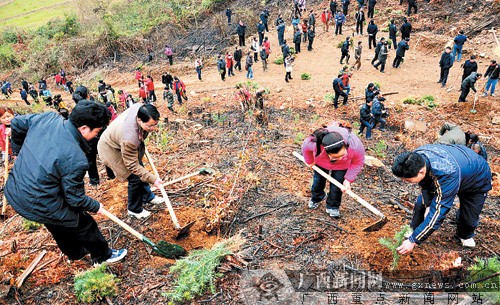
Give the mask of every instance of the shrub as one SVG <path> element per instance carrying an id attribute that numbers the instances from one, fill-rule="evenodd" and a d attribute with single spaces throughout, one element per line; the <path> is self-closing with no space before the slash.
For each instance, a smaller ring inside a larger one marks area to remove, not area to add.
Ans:
<path id="1" fill-rule="evenodd" d="M 386 157 L 385 152 L 387 149 L 387 145 L 385 141 L 384 140 L 380 140 L 380 141 L 376 143 L 374 147 L 369 148 L 369 150 L 373 152 L 378 158 L 382 158 L 382 159 Z"/>
<path id="2" fill-rule="evenodd" d="M 85 272 L 75 275 L 74 286 L 75 293 L 78 301 L 83 302 L 87 302 L 89 303 L 101 300 L 107 296 L 117 296 L 117 284 L 121 281 L 115 277 L 117 276 L 105 272 L 107 265 L 105 264 L 101 264 Z"/>
<path id="3" fill-rule="evenodd" d="M 61 38 L 65 36 L 69 36 L 69 37 L 77 35 L 79 31 L 79 25 L 76 18 L 77 18 L 75 14 L 71 15 L 66 15 L 63 20 L 58 18 L 50 20 L 47 24 L 40 27 L 35 31 L 37 35 L 45 37 L 49 39 L 55 38 Z"/>
<path id="4" fill-rule="evenodd" d="M 42 224 L 32 221 L 31 221 L 27 219 L 23 219 L 23 223 L 22 224 L 23 228 L 27 231 L 33 231 L 37 230 L 43 226 Z"/>
<path id="5" fill-rule="evenodd" d="M 11 28 L 6 28 L 8 29 L 4 29 L 2 33 L 2 39 L 3 43 L 7 43 L 12 44 L 19 42 L 18 41 L 17 37 L 18 33 L 15 29 Z"/>
<path id="6" fill-rule="evenodd" d="M 329 102 L 333 103 L 335 95 L 334 97 L 334 94 L 331 94 L 329 93 L 324 96 L 324 100 L 327 102 Z"/>
<path id="7" fill-rule="evenodd" d="M 405 234 L 409 232 L 411 232 L 411 227 L 410 229 L 409 225 L 404 225 L 406 226 L 401 227 L 401 230 L 395 233 L 394 238 L 380 238 L 379 241 L 380 244 L 388 248 L 391 252 L 393 256 L 393 262 L 391 268 L 391 270 L 393 270 L 397 267 L 400 257 L 397 251 L 396 250 L 402 243 L 405 239 Z"/>
<path id="8" fill-rule="evenodd" d="M 467 286 L 467 291 L 472 292 L 479 292 L 484 293 L 486 298 L 490 299 L 494 304 L 500 304 L 500 290 L 498 290 L 499 281 L 498 276 L 485 280 L 483 280 L 481 280 L 485 278 L 500 271 L 500 261 L 498 257 L 494 257 L 486 259 L 479 258 L 475 257 L 475 263 L 467 269 L 470 271 L 468 277 L 468 281 L 473 282 L 479 280 L 483 281 L 475 283 L 475 286 L 471 285 Z"/>
<path id="9" fill-rule="evenodd" d="M 290 52 L 291 55 L 295 55 L 296 53 L 296 51 L 294 47 L 291 47 L 289 48 Z"/>
<path id="10" fill-rule="evenodd" d="M 284 62 L 283 56 L 281 55 L 279 56 L 275 59 L 274 63 L 278 65 L 282 65 Z"/>
<path id="11" fill-rule="evenodd" d="M 408 97 L 404 99 L 403 100 L 403 104 L 420 105 L 421 105 L 421 101 L 415 97 L 411 96 L 412 97 Z"/>
<path id="12" fill-rule="evenodd" d="M 21 62 L 14 51 L 11 44 L 1 44 L 0 47 L 0 70 L 4 70 L 18 68 L 21 64 Z"/>
<path id="13" fill-rule="evenodd" d="M 304 80 L 309 80 L 311 79 L 311 75 L 308 73 L 302 73 L 301 75 L 301 79 Z"/>
<path id="14" fill-rule="evenodd" d="M 294 144 L 301 145 L 304 140 L 306 136 L 302 133 L 301 132 L 297 133 L 294 139 Z"/>
<path id="15" fill-rule="evenodd" d="M 380 91 L 381 87 L 381 83 L 380 83 L 376 81 L 373 82 L 373 83 Z"/>

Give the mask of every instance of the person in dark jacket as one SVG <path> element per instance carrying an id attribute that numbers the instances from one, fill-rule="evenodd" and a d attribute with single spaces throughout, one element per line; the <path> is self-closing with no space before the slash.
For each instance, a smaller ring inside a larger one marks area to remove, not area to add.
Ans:
<path id="1" fill-rule="evenodd" d="M 20 94 L 21 99 L 28 105 L 30 105 L 30 102 L 28 100 L 28 94 L 26 90 L 22 88 L 19 88 Z"/>
<path id="2" fill-rule="evenodd" d="M 291 53 L 289 46 L 288 47 L 287 42 L 288 41 L 284 40 L 282 46 L 281 44 L 282 55 L 284 59 L 288 57 Z"/>
<path id="3" fill-rule="evenodd" d="M 315 35 L 314 26 L 309 26 L 308 33 L 307 31 L 308 43 L 308 51 L 312 51 L 313 50 L 312 46 L 314 41 Z"/>
<path id="4" fill-rule="evenodd" d="M 348 96 L 344 91 L 344 86 L 341 79 L 342 75 L 343 74 L 338 74 L 338 77 L 334 79 L 333 84 L 332 83 L 335 94 L 334 103 L 334 108 L 337 109 L 338 107 L 338 102 L 339 96 L 343 96 L 343 105 L 347 105 L 347 102 Z"/>
<path id="5" fill-rule="evenodd" d="M 360 7 L 358 11 L 355 15 L 356 25 L 356 34 L 364 35 L 363 34 L 363 27 L 365 19 L 365 15 L 364 12 L 363 7 Z"/>
<path id="6" fill-rule="evenodd" d="M 378 70 L 378 67 L 381 66 L 380 71 L 381 73 L 385 73 L 385 67 L 388 55 L 388 45 L 387 41 L 384 41 L 383 44 L 380 49 L 378 57 L 378 63 L 373 66 Z"/>
<path id="7" fill-rule="evenodd" d="M 241 65 L 242 53 L 241 49 L 237 46 L 236 45 L 236 49 L 234 53 L 233 52 L 233 57 L 236 63 L 235 64 L 234 68 L 235 70 L 238 69 L 238 71 L 241 71 Z"/>
<path id="8" fill-rule="evenodd" d="M 369 24 L 367 28 L 367 30 L 369 37 L 368 41 L 369 47 L 369 49 L 371 49 L 373 44 L 374 49 L 376 46 L 376 37 L 378 30 L 378 28 L 376 24 L 375 26 L 375 21 L 372 19 Z"/>
<path id="9" fill-rule="evenodd" d="M 401 254 L 409 254 L 415 246 L 424 242 L 435 230 L 439 229 L 454 204 L 455 196 L 459 198 L 460 206 L 456 214 L 457 224 L 456 236 L 464 247 L 475 247 L 474 235 L 479 222 L 479 217 L 486 199 L 488 191 L 492 189 L 492 176 L 488 164 L 483 158 L 467 147 L 459 145 L 450 145 L 430 144 L 418 148 L 412 152 L 406 152 L 397 156 L 392 167 L 393 174 L 406 182 L 418 184 L 422 192 L 415 203 L 412 220 L 410 226 L 413 230 L 412 234 L 396 249 Z"/>
<path id="10" fill-rule="evenodd" d="M 465 134 L 469 136 L 468 137 L 466 146 L 471 149 L 473 150 L 487 161 L 488 159 L 487 153 L 486 150 L 482 144 L 479 140 L 479 137 L 475 134 L 469 133 L 471 134 Z"/>
<path id="11" fill-rule="evenodd" d="M 21 80 L 21 85 L 23 89 L 27 92 L 29 91 L 29 85 L 27 81 L 23 78 Z"/>
<path id="12" fill-rule="evenodd" d="M 365 90 L 365 102 L 369 101 L 367 100 L 373 100 L 375 97 L 376 92 L 378 95 L 379 91 L 379 87 L 378 89 L 373 83 L 369 83 L 366 89 Z"/>
<path id="13" fill-rule="evenodd" d="M 300 28 L 297 28 L 295 32 L 293 37 L 293 41 L 295 46 L 295 49 L 296 53 L 300 53 L 301 38 L 302 32 Z"/>
<path id="14" fill-rule="evenodd" d="M 336 0 L 331 0 L 330 3 L 330 9 L 332 16 L 336 16 L 335 15 L 337 11 L 337 4 Z"/>
<path id="15" fill-rule="evenodd" d="M 227 16 L 227 20 L 229 26 L 231 23 L 232 10 L 229 8 L 227 8 L 225 12 L 225 15 Z"/>
<path id="16" fill-rule="evenodd" d="M 174 79 L 170 73 L 169 72 L 165 72 L 162 76 L 162 83 L 171 88 L 172 89 L 173 89 L 173 85 Z"/>
<path id="17" fill-rule="evenodd" d="M 375 49 L 375 53 L 373 58 L 371 62 L 371 63 L 374 67 L 377 60 L 378 61 L 379 54 L 382 47 L 385 41 L 385 39 L 383 36 L 377 44 Z M 371 47 L 370 48 L 371 50 Z"/>
<path id="18" fill-rule="evenodd" d="M 488 68 L 484 76 L 489 78 L 488 79 L 485 86 L 485 91 L 482 96 L 487 96 L 488 94 L 488 90 L 490 90 L 490 94 L 491 96 L 495 96 L 495 94 L 494 94 L 496 86 L 498 82 L 500 72 L 500 68 L 499 64 L 497 64 L 496 60 L 491 60 L 491 63 Z"/>
<path id="19" fill-rule="evenodd" d="M 282 14 L 278 14 L 278 16 L 275 22 L 275 26 L 277 26 L 282 23 L 284 23 L 284 18 L 283 20 Z"/>
<path id="20" fill-rule="evenodd" d="M 401 35 L 401 39 L 403 40 L 406 38 L 410 38 L 410 36 L 412 29 L 411 23 L 406 19 L 408 18 L 404 18 L 403 21 L 403 23 L 400 29 Z"/>
<path id="21" fill-rule="evenodd" d="M 478 68 L 478 66 L 475 60 L 476 58 L 476 56 L 472 55 L 469 60 L 466 60 L 466 62 L 460 66 L 464 69 L 463 70 L 462 81 L 467 77 L 473 72 L 477 72 Z"/>
<path id="22" fill-rule="evenodd" d="M 217 66 L 218 71 L 220 75 L 222 81 L 225 81 L 226 71 L 226 65 L 224 60 L 222 56 L 223 55 L 219 55 L 218 57 Z"/>
<path id="23" fill-rule="evenodd" d="M 310 10 L 310 12 L 308 18 L 308 22 L 309 26 L 313 26 L 313 30 L 315 26 L 315 20 L 316 22 L 313 10 Z"/>
<path id="24" fill-rule="evenodd" d="M 408 5 L 407 16 L 410 16 L 411 12 L 412 7 L 414 10 L 414 14 L 417 14 L 417 7 L 416 0 L 408 0 Z"/>
<path id="25" fill-rule="evenodd" d="M 260 20 L 257 26 L 257 30 L 259 37 L 259 46 L 262 45 L 263 40 L 264 38 L 265 26 L 262 21 L 263 20 Z"/>
<path id="26" fill-rule="evenodd" d="M 84 86 L 80 86 L 76 88 L 75 91 L 72 96 L 73 101 L 74 101 L 76 105 L 79 101 L 84 100 L 88 98 L 88 89 Z"/>
<path id="27" fill-rule="evenodd" d="M 343 13 L 346 17 L 348 14 L 348 10 L 350 2 L 350 0 L 342 0 L 342 3 Z"/>
<path id="28" fill-rule="evenodd" d="M 462 49 L 464 44 L 467 40 L 466 34 L 465 36 L 463 30 L 460 30 L 458 35 L 454 38 L 454 44 L 452 56 L 455 61 L 455 59 L 459 62 L 460 62 L 462 55 Z M 458 56 L 455 55 L 459 54 L 458 55 Z"/>
<path id="29" fill-rule="evenodd" d="M 240 20 L 236 29 L 237 34 L 239 39 L 239 46 L 245 46 L 245 37 L 246 25 Z"/>
<path id="30" fill-rule="evenodd" d="M 450 68 L 453 66 L 453 58 L 450 53 L 451 53 L 451 49 L 450 47 L 446 47 L 444 52 L 443 52 L 439 62 L 440 70 L 441 68 L 440 74 L 440 78 L 438 82 L 436 83 L 441 83 L 444 88 L 446 85 L 447 80 Z"/>
<path id="31" fill-rule="evenodd" d="M 400 41 L 398 45 L 397 46 L 396 56 L 393 62 L 393 67 L 398 69 L 405 55 L 406 50 L 409 50 L 409 46 L 408 41 L 409 43 L 410 38 L 405 38 L 405 40 Z"/>
<path id="32" fill-rule="evenodd" d="M 346 20 L 345 15 L 344 16 L 343 12 L 339 11 L 335 16 L 335 26 L 336 24 L 335 31 L 335 35 L 342 35 L 342 27 Z"/>
<path id="33" fill-rule="evenodd" d="M 267 9 L 264 9 L 260 14 L 260 19 L 263 23 L 265 27 L 267 33 L 268 31 L 269 33 L 268 24 L 269 13 Z"/>
<path id="34" fill-rule="evenodd" d="M 284 35 L 286 26 L 284 21 L 280 21 L 276 28 L 278 37 L 278 41 L 279 45 L 282 45 L 284 40 Z"/>
<path id="35" fill-rule="evenodd" d="M 88 212 L 102 212 L 102 204 L 86 195 L 83 181 L 88 165 L 85 152 L 88 148 L 87 141 L 96 136 L 109 122 L 111 115 L 104 105 L 86 101 L 80 101 L 73 110 L 68 121 L 55 112 L 18 116 L 11 121 L 13 152 L 17 158 L 5 187 L 5 197 L 17 213 L 29 220 L 44 224 L 55 240 L 59 248 L 71 260 L 83 259 L 89 252 L 94 263 L 115 262 L 126 256 L 127 249 L 115 250 L 110 249 L 96 222 Z"/>
<path id="36" fill-rule="evenodd" d="M 347 36 L 341 48 L 341 53 L 340 64 L 343 64 L 343 59 L 346 58 L 346 64 L 349 64 L 349 59 L 350 57 L 349 52 L 350 42 L 350 38 L 351 37 Z"/>
<path id="37" fill-rule="evenodd" d="M 374 93 L 373 102 L 372 106 L 371 111 L 373 115 L 373 120 L 372 129 L 374 129 L 379 122 L 380 124 L 380 131 L 384 132 L 386 131 L 385 127 L 387 122 L 386 123 L 385 117 L 387 116 L 387 112 L 383 103 L 383 101 L 386 99 L 380 96 L 380 93 L 377 89 Z"/>
<path id="38" fill-rule="evenodd" d="M 375 4 L 376 6 L 377 1 L 375 0 L 368 0 L 368 13 L 367 18 L 374 18 Z"/>
<path id="39" fill-rule="evenodd" d="M 397 50 L 397 41 L 396 37 L 397 33 L 397 28 L 395 24 L 393 23 L 395 23 L 394 19 L 391 19 L 389 27 L 389 38 L 392 42 L 392 48 L 393 46 L 394 50 Z"/>
<path id="40" fill-rule="evenodd" d="M 458 101 L 461 102 L 465 102 L 468 95 L 471 89 L 476 93 L 477 93 L 475 86 L 476 81 L 481 78 L 482 74 L 474 72 L 473 72 L 462 82 L 461 87 L 461 94 Z"/>
<path id="41" fill-rule="evenodd" d="M 366 102 L 360 109 L 360 128 L 358 134 L 358 135 L 362 135 L 364 131 L 365 127 L 367 129 L 366 134 L 366 140 L 371 140 L 371 133 L 373 125 L 372 124 L 373 119 L 373 115 L 371 112 L 372 100 L 370 99 L 366 101 Z"/>

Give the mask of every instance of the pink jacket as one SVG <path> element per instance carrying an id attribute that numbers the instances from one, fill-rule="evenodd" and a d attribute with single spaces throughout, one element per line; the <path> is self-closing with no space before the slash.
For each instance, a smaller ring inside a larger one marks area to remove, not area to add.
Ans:
<path id="1" fill-rule="evenodd" d="M 6 145 L 6 141 L 5 143 L 6 138 L 6 134 L 5 132 L 7 127 L 3 124 L 0 124 L 0 146 L 2 151 L 5 151 Z M 12 148 L 9 144 L 9 155 L 12 155 Z"/>
<path id="2" fill-rule="evenodd" d="M 364 164 L 365 154 L 365 150 L 363 145 L 359 138 L 353 133 L 344 128 L 338 126 L 338 123 L 332 123 L 326 128 L 330 131 L 335 131 L 341 134 L 344 140 L 350 144 L 347 150 L 347 156 L 332 163 L 329 158 L 325 150 L 324 146 L 321 145 L 321 153 L 316 157 L 316 142 L 314 142 L 314 136 L 310 136 L 305 139 L 302 145 L 302 153 L 307 164 L 315 163 L 318 166 L 327 170 L 347 170 L 345 177 L 349 182 L 353 182 L 361 170 Z"/>

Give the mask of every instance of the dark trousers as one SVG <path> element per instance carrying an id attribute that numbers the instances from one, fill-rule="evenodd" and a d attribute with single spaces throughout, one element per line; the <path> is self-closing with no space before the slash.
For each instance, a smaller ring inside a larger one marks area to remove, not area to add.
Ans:
<path id="1" fill-rule="evenodd" d="M 339 24 L 337 23 L 336 22 L 335 35 L 342 35 L 342 23 Z"/>
<path id="2" fill-rule="evenodd" d="M 301 45 L 300 41 L 297 43 L 295 43 L 295 49 L 296 53 L 300 53 L 300 45 Z"/>
<path id="3" fill-rule="evenodd" d="M 291 72 L 286 72 L 285 79 L 285 80 L 287 83 L 289 79 L 292 79 L 291 74 Z"/>
<path id="4" fill-rule="evenodd" d="M 417 14 L 417 5 L 415 4 L 410 4 L 409 2 L 407 14 L 409 17 L 411 13 L 411 9 L 414 8 L 414 14 Z"/>
<path id="5" fill-rule="evenodd" d="M 259 46 L 261 46 L 264 38 L 264 32 L 260 33 L 260 32 L 258 33 L 259 37 Z"/>
<path id="6" fill-rule="evenodd" d="M 196 67 L 196 70 L 198 77 L 199 80 L 203 80 L 202 79 L 201 75 L 202 69 L 198 67 L 197 69 Z"/>
<path id="7" fill-rule="evenodd" d="M 28 105 L 30 105 L 30 103 L 27 98 L 28 97 L 21 99 Z"/>
<path id="8" fill-rule="evenodd" d="M 151 201 L 156 196 L 151 192 L 149 184 L 140 180 L 139 176 L 135 175 L 136 174 L 132 174 L 127 178 L 128 182 L 128 210 L 137 213 L 141 213 L 143 210 L 143 203 Z"/>
<path id="9" fill-rule="evenodd" d="M 456 233 L 459 238 L 466 239 L 473 237 L 475 230 L 479 224 L 479 216 L 483 208 L 487 195 L 486 193 L 458 193 L 460 206 L 456 213 L 457 227 Z M 415 203 L 412 220 L 411 219 L 410 227 L 414 230 L 423 222 L 426 208 L 422 201 L 422 196 L 419 196 Z"/>
<path id="10" fill-rule="evenodd" d="M 243 35 L 238 35 L 239 40 L 239 44 L 240 48 L 241 46 L 245 46 L 245 36 Z"/>
<path id="11" fill-rule="evenodd" d="M 345 53 L 343 51 L 340 59 L 340 63 L 343 64 L 343 59 L 346 58 L 346 64 L 350 64 L 349 63 L 350 56 L 349 53 Z"/>
<path id="12" fill-rule="evenodd" d="M 309 39 L 308 47 L 308 51 L 312 51 L 313 50 L 312 46 L 314 39 Z"/>
<path id="13" fill-rule="evenodd" d="M 231 65 L 228 69 L 227 67 L 227 72 L 228 76 L 233 76 L 235 75 L 233 69 L 233 65 Z"/>
<path id="14" fill-rule="evenodd" d="M 441 68 L 440 74 L 440 78 L 439 82 L 440 82 L 444 85 L 446 84 L 449 73 L 450 68 Z"/>
<path id="15" fill-rule="evenodd" d="M 368 11 L 367 18 L 373 18 L 374 16 L 374 6 L 368 6 Z"/>
<path id="16" fill-rule="evenodd" d="M 462 86 L 461 87 L 461 94 L 459 98 L 459 102 L 465 102 L 468 95 L 470 91 L 470 87 Z"/>
<path id="17" fill-rule="evenodd" d="M 152 91 L 148 91 L 148 98 L 150 102 L 155 102 L 157 99 L 155 93 L 155 92 L 153 89 Z"/>
<path id="18" fill-rule="evenodd" d="M 405 33 L 401 32 L 401 38 L 402 36 L 401 40 L 405 40 L 405 38 L 410 38 L 410 33 Z"/>
<path id="19" fill-rule="evenodd" d="M 88 173 L 90 180 L 90 184 L 96 185 L 100 183 L 99 173 L 97 167 L 97 150 L 98 138 L 95 138 L 87 142 L 89 143 L 90 149 L 86 155 L 88 162 Z"/>
<path id="20" fill-rule="evenodd" d="M 183 104 L 182 99 L 181 92 L 182 91 L 178 90 L 177 89 L 176 94 L 178 101 L 179 105 L 182 105 Z"/>
<path id="21" fill-rule="evenodd" d="M 344 5 L 343 8 L 343 13 L 346 17 L 348 14 L 348 5 Z"/>
<path id="22" fill-rule="evenodd" d="M 356 33 L 359 34 L 363 35 L 363 22 L 359 21 L 356 21 Z"/>
<path id="23" fill-rule="evenodd" d="M 236 60 L 234 61 L 236 62 L 234 67 L 235 71 L 237 68 L 240 72 L 241 70 L 241 60 Z"/>
<path id="24" fill-rule="evenodd" d="M 397 46 L 396 37 L 390 37 L 391 42 L 392 40 L 392 45 L 395 51 L 397 50 Z"/>
<path id="25" fill-rule="evenodd" d="M 228 17 L 227 15 L 227 21 L 229 26 L 231 23 L 231 15 L 229 15 Z"/>
<path id="26" fill-rule="evenodd" d="M 385 67 L 386 61 L 384 60 L 385 61 L 380 61 L 376 64 L 375 65 L 376 69 L 377 68 L 380 66 L 381 66 L 380 71 L 383 72 L 385 71 Z"/>
<path id="27" fill-rule="evenodd" d="M 399 68 L 399 66 L 403 58 L 403 57 L 396 55 L 396 56 L 393 62 L 393 67 L 398 68 Z"/>
<path id="28" fill-rule="evenodd" d="M 371 138 L 371 133 L 373 125 L 372 124 L 370 121 L 365 121 L 367 120 L 360 119 L 360 125 L 359 134 L 363 134 L 365 128 L 367 129 L 366 134 L 366 138 L 369 139 Z"/>
<path id="29" fill-rule="evenodd" d="M 380 116 L 375 116 L 374 119 L 373 126 L 372 124 L 372 129 L 374 129 L 379 122 L 380 124 L 380 130 L 385 130 L 386 120 Z"/>
<path id="30" fill-rule="evenodd" d="M 77 227 L 67 227 L 50 224 L 45 224 L 46 227 L 52 235 L 61 251 L 71 260 L 77 260 L 83 258 L 86 254 L 90 253 L 93 261 L 99 263 L 104 261 L 109 258 L 112 254 L 107 242 L 98 227 L 94 219 L 87 212 L 79 211 L 79 221 Z"/>
<path id="31" fill-rule="evenodd" d="M 224 68 L 220 70 L 219 71 L 221 78 L 222 81 L 225 81 L 226 71 L 226 69 Z"/>
<path id="32" fill-rule="evenodd" d="M 369 34 L 368 42 L 369 48 L 370 49 L 372 48 L 372 44 L 375 49 L 376 47 L 376 34 L 373 35 Z"/>
<path id="33" fill-rule="evenodd" d="M 167 57 L 169 61 L 169 64 L 172 65 L 173 65 L 173 55 L 168 55 Z"/>
<path id="34" fill-rule="evenodd" d="M 378 57 L 379 53 L 375 53 L 374 57 L 371 62 L 371 63 L 373 66 L 378 59 Z"/>
<path id="35" fill-rule="evenodd" d="M 263 23 L 265 27 L 266 32 L 269 32 L 268 25 L 267 21 L 266 23 Z"/>
<path id="36" fill-rule="evenodd" d="M 258 52 L 254 52 L 254 62 L 258 62 L 258 58 L 259 56 Z"/>
<path id="37" fill-rule="evenodd" d="M 347 103 L 348 95 L 343 91 L 337 91 L 335 90 L 334 107 L 336 110 L 338 107 L 338 102 L 339 96 L 343 96 L 343 105 L 346 105 Z"/>
<path id="38" fill-rule="evenodd" d="M 306 42 L 308 40 L 307 36 L 307 32 L 303 32 L 303 42 Z"/>
<path id="39" fill-rule="evenodd" d="M 313 182 L 311 190 L 312 192 L 312 196 L 311 200 L 314 202 L 320 202 L 325 195 L 326 178 L 314 171 Z M 332 183 L 330 183 L 330 188 L 326 202 L 326 208 L 334 208 L 338 209 L 341 204 L 342 195 L 342 191 L 336 186 Z M 333 170 L 329 171 L 324 169 L 322 170 L 328 173 L 340 183 L 343 184 L 345 174 L 348 170 Z"/>

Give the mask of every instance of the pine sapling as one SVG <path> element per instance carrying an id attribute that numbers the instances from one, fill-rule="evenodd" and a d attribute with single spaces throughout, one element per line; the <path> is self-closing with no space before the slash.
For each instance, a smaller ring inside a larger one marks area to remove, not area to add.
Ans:
<path id="1" fill-rule="evenodd" d="M 393 256 L 393 262 L 391 268 L 391 270 L 393 270 L 397 267 L 400 257 L 396 249 L 400 246 L 405 239 L 405 235 L 409 232 L 411 232 L 411 227 L 410 229 L 409 225 L 406 225 L 402 227 L 400 231 L 396 232 L 394 238 L 380 238 L 379 241 L 380 244 L 388 248 L 391 252 Z"/>
<path id="2" fill-rule="evenodd" d="M 107 264 L 102 264 L 75 276 L 74 283 L 74 288 L 77 299 L 80 302 L 85 302 L 90 303 L 104 299 L 107 296 L 117 296 L 117 285 L 120 280 L 114 275 L 106 272 Z"/>

